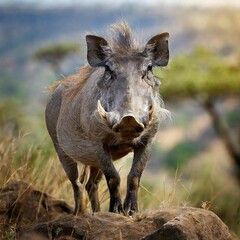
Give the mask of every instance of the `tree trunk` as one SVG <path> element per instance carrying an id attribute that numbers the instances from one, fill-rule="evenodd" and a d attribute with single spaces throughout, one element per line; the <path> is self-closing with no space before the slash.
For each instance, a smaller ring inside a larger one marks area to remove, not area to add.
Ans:
<path id="1" fill-rule="evenodd" d="M 205 108 L 211 117 L 213 122 L 213 126 L 216 132 L 220 137 L 223 141 L 229 153 L 233 160 L 235 167 L 235 173 L 239 183 L 240 185 L 240 146 L 239 142 L 234 141 L 230 133 L 230 131 L 224 120 L 222 119 L 220 115 L 215 108 L 214 105 L 213 101 L 208 99 L 209 100 L 204 101 L 203 104 Z"/>

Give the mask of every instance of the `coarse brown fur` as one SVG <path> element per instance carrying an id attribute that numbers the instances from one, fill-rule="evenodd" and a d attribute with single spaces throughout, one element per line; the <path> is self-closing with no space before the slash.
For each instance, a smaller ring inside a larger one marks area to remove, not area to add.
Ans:
<path id="1" fill-rule="evenodd" d="M 86 65 L 82 67 L 73 75 L 68 76 L 54 83 L 48 87 L 49 92 L 53 92 L 59 85 L 63 85 L 64 87 L 66 96 L 71 100 L 76 96 L 77 92 L 81 89 L 85 82 L 89 79 L 90 75 L 94 72 L 95 69 L 88 65 Z"/>

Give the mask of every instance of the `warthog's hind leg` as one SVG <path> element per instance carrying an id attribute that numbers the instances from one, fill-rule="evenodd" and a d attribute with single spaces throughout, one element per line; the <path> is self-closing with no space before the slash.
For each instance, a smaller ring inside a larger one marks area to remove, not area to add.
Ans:
<path id="1" fill-rule="evenodd" d="M 102 173 L 98 168 L 92 167 L 90 169 L 90 177 L 86 185 L 86 189 L 88 193 L 90 199 L 93 212 L 97 212 L 100 211 L 100 205 L 98 193 L 98 186 L 103 174 Z"/>

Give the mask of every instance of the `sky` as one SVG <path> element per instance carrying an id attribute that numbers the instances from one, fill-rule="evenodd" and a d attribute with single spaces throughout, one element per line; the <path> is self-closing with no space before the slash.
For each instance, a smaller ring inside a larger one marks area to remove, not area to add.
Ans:
<path id="1" fill-rule="evenodd" d="M 25 4 L 44 6 L 48 7 L 47 6 L 51 7 L 58 6 L 81 5 L 91 5 L 98 4 L 112 6 L 112 7 L 116 6 L 116 7 L 122 4 L 130 3 L 140 5 L 157 5 L 161 4 L 172 5 L 197 6 L 214 7 L 227 6 L 231 6 L 240 7 L 240 0 L 185 0 L 102 0 L 104 1 L 98 0 L 44 0 L 40 0 L 42 1 L 36 0 L 0 0 L 0 4 L 3 5 L 7 4 L 14 5 L 16 4 L 20 5 Z"/>

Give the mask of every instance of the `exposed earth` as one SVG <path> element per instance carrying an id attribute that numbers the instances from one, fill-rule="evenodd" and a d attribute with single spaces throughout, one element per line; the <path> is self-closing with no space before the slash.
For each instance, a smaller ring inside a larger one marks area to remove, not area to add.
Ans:
<path id="1" fill-rule="evenodd" d="M 0 190 L 0 239 L 41 240 L 76 240 L 86 239 L 93 240 L 133 240 L 137 239 L 148 240 L 225 240 L 232 239 L 228 228 L 213 212 L 203 209 L 186 207 L 180 208 L 163 209 L 155 211 L 145 211 L 132 218 L 118 214 L 106 212 L 101 212 L 77 216 L 73 216 L 72 212 L 72 208 L 63 201 L 57 200 L 43 193 L 32 188 L 29 184 L 22 182 L 14 182 L 5 187 Z"/>

